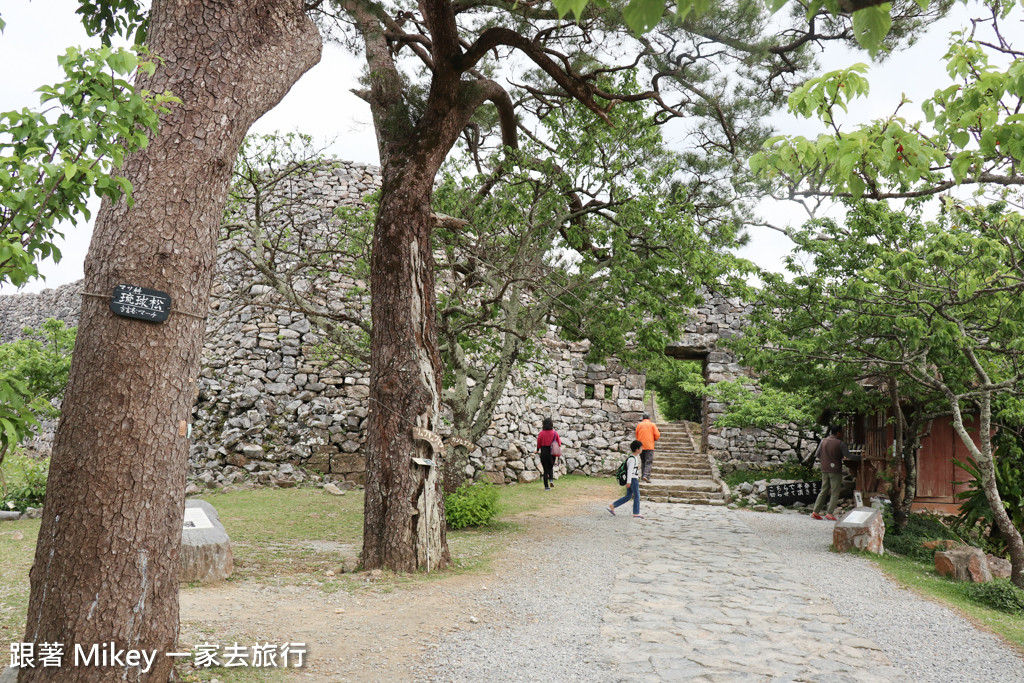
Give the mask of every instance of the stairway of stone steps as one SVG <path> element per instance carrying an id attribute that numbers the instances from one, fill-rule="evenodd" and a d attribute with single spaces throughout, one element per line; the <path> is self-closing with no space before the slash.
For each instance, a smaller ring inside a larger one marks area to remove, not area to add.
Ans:
<path id="1" fill-rule="evenodd" d="M 656 445 L 650 483 L 640 482 L 640 491 L 643 499 L 653 502 L 724 505 L 725 499 L 720 482 L 716 481 L 707 454 L 698 452 L 688 426 L 682 422 L 659 424 L 660 438 Z"/>

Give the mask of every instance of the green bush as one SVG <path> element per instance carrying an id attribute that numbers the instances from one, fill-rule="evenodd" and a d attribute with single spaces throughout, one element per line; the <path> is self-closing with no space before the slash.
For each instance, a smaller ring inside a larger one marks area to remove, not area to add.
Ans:
<path id="1" fill-rule="evenodd" d="M 886 527 L 885 542 L 886 551 L 928 564 L 933 563 L 935 550 L 924 548 L 922 544 L 928 541 L 950 539 L 960 541 L 959 537 L 938 518 L 928 514 L 913 513 L 909 516 L 907 525 L 902 533 L 897 533 L 891 511 L 887 508 L 884 514 L 884 519 Z"/>
<path id="2" fill-rule="evenodd" d="M 968 490 L 956 494 L 956 498 L 961 502 L 961 512 L 954 525 L 957 531 L 965 534 L 977 532 L 979 544 L 987 551 L 1003 557 L 1007 549 L 1005 540 L 996 524 L 985 493 L 980 484 L 981 476 L 976 463 L 970 459 L 956 462 L 970 477 Z M 1017 436 L 1011 433 L 998 435 L 999 446 L 994 454 L 994 469 L 997 490 L 1012 524 L 1024 534 L 1024 448 Z"/>
<path id="3" fill-rule="evenodd" d="M 488 524 L 495 518 L 498 512 L 498 490 L 491 484 L 483 483 L 460 486 L 455 492 L 445 496 L 445 506 L 448 525 L 453 529 L 460 529 L 472 526 L 480 526 Z"/>
<path id="4" fill-rule="evenodd" d="M 44 502 L 49 464 L 49 459 L 37 459 L 13 453 L 4 458 L 2 476 L 6 486 L 5 490 L 0 489 L 0 509 L 24 511 L 28 507 L 42 507 Z"/>
<path id="5" fill-rule="evenodd" d="M 964 584 L 965 593 L 973 601 L 1000 611 L 1013 615 L 1024 616 L 1024 590 L 1016 587 L 1007 579 L 996 579 L 988 583 L 978 583 Z"/>

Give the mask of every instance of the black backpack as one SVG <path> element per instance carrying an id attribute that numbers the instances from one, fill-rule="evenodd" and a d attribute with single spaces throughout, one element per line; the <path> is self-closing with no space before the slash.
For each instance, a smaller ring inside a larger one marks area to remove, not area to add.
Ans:
<path id="1" fill-rule="evenodd" d="M 631 455 L 624 459 L 616 471 L 616 477 L 619 485 L 623 486 L 627 485 L 627 479 L 628 467 L 627 463 L 630 458 L 635 457 Z"/>

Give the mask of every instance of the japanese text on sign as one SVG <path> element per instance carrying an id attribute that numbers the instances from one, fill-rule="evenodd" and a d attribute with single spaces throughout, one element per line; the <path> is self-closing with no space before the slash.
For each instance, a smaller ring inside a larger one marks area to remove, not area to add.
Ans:
<path id="1" fill-rule="evenodd" d="M 813 503 L 821 489 L 821 481 L 812 482 L 794 482 L 767 486 L 766 491 L 769 504 L 776 505 L 790 505 L 796 502 L 807 503 Z"/>
<path id="2" fill-rule="evenodd" d="M 171 298 L 167 293 L 135 286 L 122 284 L 115 286 L 110 302 L 110 308 L 116 315 L 154 322 L 161 322 L 167 319 L 171 308 Z"/>

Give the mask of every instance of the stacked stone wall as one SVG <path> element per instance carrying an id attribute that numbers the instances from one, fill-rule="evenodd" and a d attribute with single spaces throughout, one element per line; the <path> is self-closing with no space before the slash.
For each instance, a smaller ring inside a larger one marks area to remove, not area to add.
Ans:
<path id="1" fill-rule="evenodd" d="M 315 471 L 334 479 L 361 482 L 365 471 L 363 448 L 370 386 L 367 368 L 325 360 L 319 333 L 303 314 L 282 310 L 276 292 L 258 280 L 245 259 L 222 244 L 206 333 L 190 451 L 190 477 L 195 485 L 217 486 L 252 481 L 289 486 Z M 541 467 L 535 455 L 535 437 L 545 416 L 553 418 L 566 446 L 562 468 L 589 475 L 609 474 L 619 463 L 642 411 L 644 376 L 612 364 L 600 366 L 585 363 L 587 346 L 545 338 L 541 362 L 515 372 L 494 413 L 491 426 L 470 455 L 467 475 L 496 482 L 536 480 Z M 335 161 L 298 181 L 293 193 L 316 193 L 315 218 L 328 227 L 338 206 L 358 205 L 364 196 L 379 187 L 380 177 L 376 167 Z M 0 338 L 10 342 L 24 326 L 38 326 L 49 316 L 77 325 L 81 282 L 40 293 L 0 297 Z M 335 289 L 328 303 L 356 316 L 370 316 L 364 283 L 337 273 L 331 276 Z M 48 453 L 54 425 L 32 446 L 37 452 Z"/>
<path id="2" fill-rule="evenodd" d="M 690 312 L 689 321 L 680 340 L 667 348 L 668 355 L 703 361 L 704 377 L 707 384 L 753 378 L 753 371 L 739 364 L 735 355 L 722 345 L 721 341 L 742 335 L 742 331 L 753 310 L 752 304 L 705 290 L 704 295 L 705 303 Z M 705 399 L 702 412 L 702 441 L 707 451 L 715 457 L 724 473 L 740 468 L 783 462 L 793 458 L 794 452 L 786 442 L 763 430 L 752 428 L 718 427 L 715 421 L 726 412 L 726 404 Z"/>

